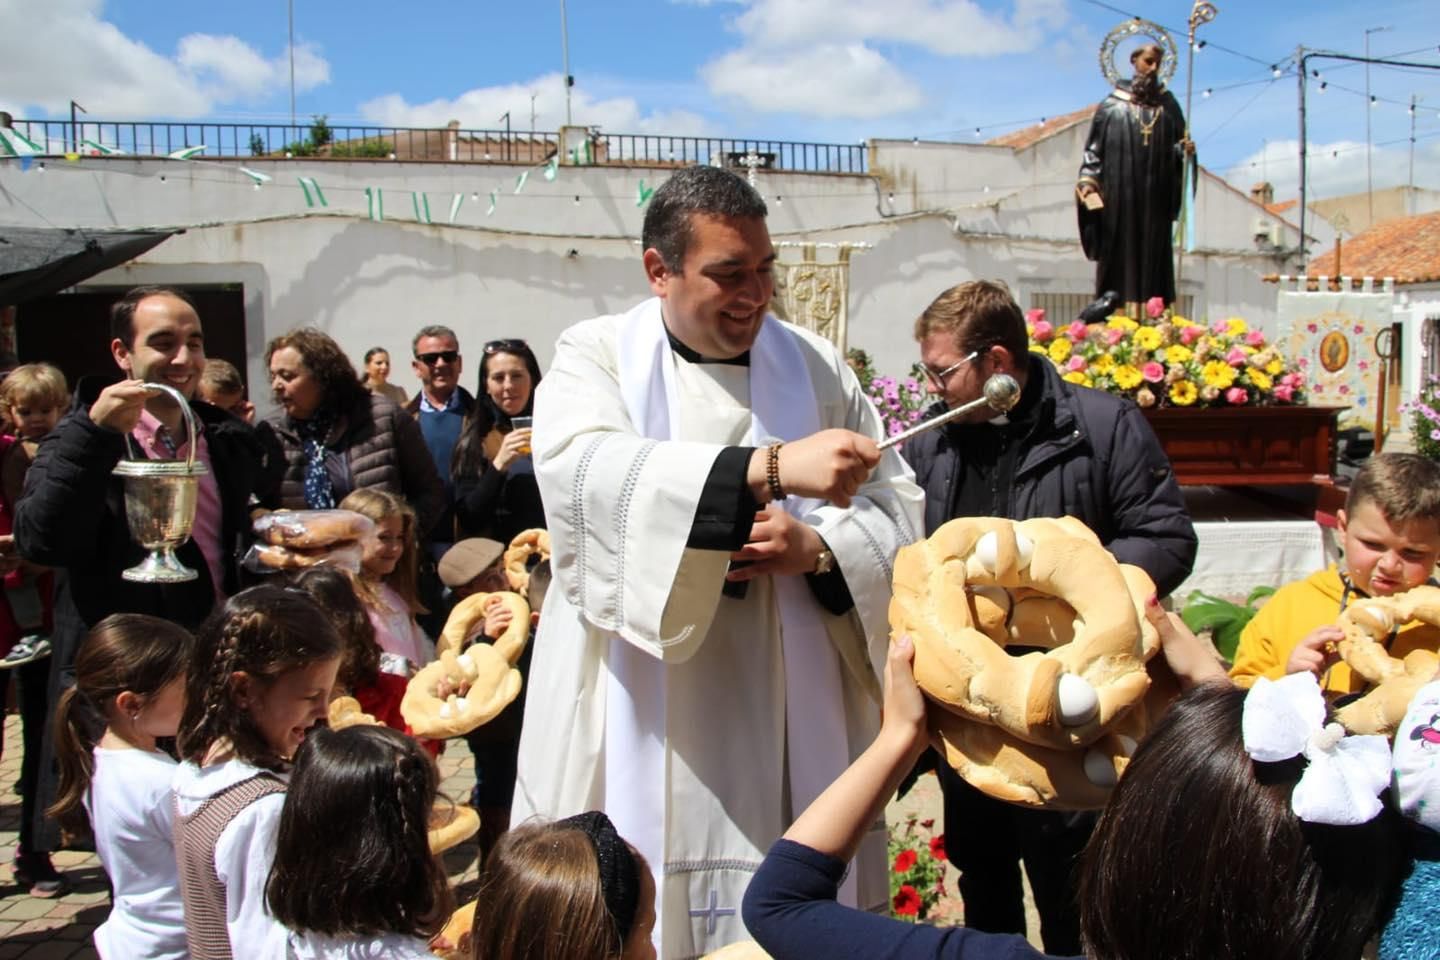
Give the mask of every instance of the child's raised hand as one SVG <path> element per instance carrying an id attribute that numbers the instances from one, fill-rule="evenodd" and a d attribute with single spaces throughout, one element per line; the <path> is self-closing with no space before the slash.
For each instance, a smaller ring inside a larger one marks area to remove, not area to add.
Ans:
<path id="1" fill-rule="evenodd" d="M 913 670 L 914 644 L 909 635 L 902 635 L 890 643 L 885 674 L 881 737 L 892 736 L 918 756 L 928 742 L 925 699 L 916 683 Z"/>
<path id="2" fill-rule="evenodd" d="M 1325 669 L 1338 660 L 1337 644 L 1345 637 L 1343 632 L 1337 625 L 1325 625 L 1314 630 L 1299 641 L 1287 660 L 1285 668 L 1285 674 L 1310 672 L 1320 677 Z"/>
<path id="3" fill-rule="evenodd" d="M 493 595 L 486 601 L 485 620 L 483 629 L 484 635 L 491 639 L 497 639 L 503 635 L 508 628 L 513 618 L 512 610 L 503 605 L 499 597 Z"/>
<path id="4" fill-rule="evenodd" d="M 1213 645 L 1197 637 L 1185 624 L 1179 616 L 1164 609 L 1157 598 L 1153 596 L 1148 601 L 1145 612 L 1147 618 L 1157 631 L 1161 641 L 1161 650 L 1167 664 L 1185 689 L 1207 682 L 1229 680 L 1224 665 Z"/>

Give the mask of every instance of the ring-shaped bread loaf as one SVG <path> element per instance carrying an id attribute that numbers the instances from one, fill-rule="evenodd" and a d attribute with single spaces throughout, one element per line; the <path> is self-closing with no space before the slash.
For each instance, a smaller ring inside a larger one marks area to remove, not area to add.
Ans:
<path id="1" fill-rule="evenodd" d="M 538 555 L 541 561 L 549 559 L 551 552 L 551 543 L 548 531 L 542 528 L 533 528 L 522 531 L 514 537 L 504 555 L 504 568 L 512 589 L 523 595 L 528 589 L 530 570 L 529 560 L 531 556 Z"/>
<path id="2" fill-rule="evenodd" d="M 924 541 L 903 548 L 897 556 L 890 613 L 892 635 L 910 634 L 916 646 L 916 681 L 933 701 L 966 719 L 995 726 L 1019 740 L 1053 748 L 1082 747 L 1102 737 L 1114 721 L 1142 697 L 1150 683 L 1144 664 L 1158 649 L 1158 636 L 1142 612 L 1155 587 L 1138 567 L 1124 570 L 1081 522 L 1068 518 L 1019 521 L 971 517 L 950 521 Z M 1012 657 L 1000 643 L 977 627 L 972 597 L 995 598 L 1002 587 L 1012 612 L 1038 595 L 1059 599 L 1063 604 L 1042 605 L 1039 612 L 1073 611 L 1073 619 L 1041 630 L 1032 622 L 1023 636 L 1004 633 L 1014 645 L 1054 646 L 1050 649 Z"/>
<path id="3" fill-rule="evenodd" d="M 464 650 L 471 639 L 481 634 L 491 597 L 495 597 L 512 614 L 511 621 L 502 635 L 490 642 L 506 661 L 512 664 L 517 662 L 528 640 L 530 624 L 530 609 L 524 597 L 512 591 L 498 591 L 494 593 L 478 593 L 462 599 L 452 610 L 436 644 L 437 655 L 450 651 L 458 653 Z"/>
<path id="4" fill-rule="evenodd" d="M 339 730 L 358 725 L 379 725 L 379 721 L 372 715 L 364 712 L 358 700 L 351 696 L 341 696 L 332 700 L 328 707 L 328 726 L 333 730 Z"/>
<path id="5" fill-rule="evenodd" d="M 519 695 L 522 684 L 521 674 L 494 647 L 484 643 L 474 643 L 458 655 L 448 649 L 436 660 L 422 668 L 410 679 L 401 703 L 401 714 L 413 735 L 434 739 L 445 739 L 463 735 L 492 720 Z M 442 698 L 438 694 L 442 683 L 457 690 Z"/>
<path id="6" fill-rule="evenodd" d="M 1362 598 L 1351 602 L 1341 614 L 1338 623 L 1345 637 L 1338 644 L 1340 656 L 1353 671 L 1373 686 L 1363 696 L 1336 711 L 1336 719 L 1351 733 L 1393 736 L 1402 721 L 1411 700 L 1420 687 L 1435 679 L 1440 669 L 1440 657 L 1428 650 L 1412 650 L 1402 659 L 1391 656 L 1385 647 L 1393 633 L 1406 623 L 1416 619 L 1440 627 L 1440 587 L 1422 585 L 1400 594 L 1387 597 Z"/>
<path id="7" fill-rule="evenodd" d="M 479 814 L 471 807 L 459 804 L 437 803 L 431 810 L 428 827 L 428 841 L 431 853 L 437 855 L 458 845 L 478 833 L 480 826 Z"/>

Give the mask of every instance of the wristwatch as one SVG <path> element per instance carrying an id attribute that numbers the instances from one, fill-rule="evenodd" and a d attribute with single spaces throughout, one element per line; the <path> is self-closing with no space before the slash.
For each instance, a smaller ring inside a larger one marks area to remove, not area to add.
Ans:
<path id="1" fill-rule="evenodd" d="M 834 567 L 834 554 L 828 547 L 824 547 L 817 556 L 815 566 L 812 572 L 816 576 L 830 573 Z"/>

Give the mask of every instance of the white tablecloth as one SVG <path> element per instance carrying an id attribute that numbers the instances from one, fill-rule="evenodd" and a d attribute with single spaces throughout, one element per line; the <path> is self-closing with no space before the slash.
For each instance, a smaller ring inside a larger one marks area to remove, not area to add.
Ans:
<path id="1" fill-rule="evenodd" d="M 1254 587 L 1262 585 L 1278 586 L 1307 577 L 1335 561 L 1338 555 L 1333 534 L 1314 520 L 1276 520 L 1255 521 L 1198 521 L 1194 525 L 1200 544 L 1192 573 L 1174 593 L 1176 602 L 1182 604 L 1191 591 L 1198 589 L 1213 595 L 1242 601 Z"/>

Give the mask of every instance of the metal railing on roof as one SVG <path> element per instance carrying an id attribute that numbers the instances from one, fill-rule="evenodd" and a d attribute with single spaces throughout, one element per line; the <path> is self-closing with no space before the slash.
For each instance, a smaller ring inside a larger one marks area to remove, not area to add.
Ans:
<path id="1" fill-rule="evenodd" d="M 448 128 L 416 128 L 363 125 L 228 123 L 153 121 L 108 121 L 88 119 L 76 125 L 64 120 L 14 120 L 14 129 L 47 153 L 56 154 L 170 156 L 203 147 L 196 155 L 207 158 L 277 159 L 291 157 L 355 160 L 389 160 L 509 164 L 542 162 L 562 151 L 561 137 L 555 132 Z M 563 161 L 576 164 L 662 166 L 710 163 L 743 169 L 748 166 L 779 171 L 860 174 L 866 173 L 868 154 L 865 145 L 648 134 L 616 134 L 592 131 L 586 140 L 566 149 Z"/>

